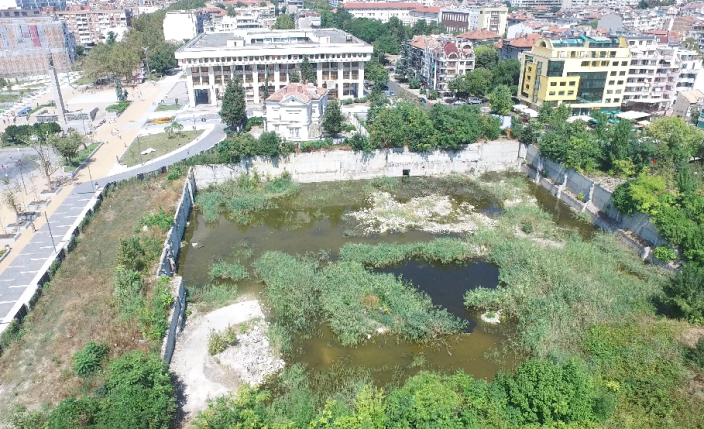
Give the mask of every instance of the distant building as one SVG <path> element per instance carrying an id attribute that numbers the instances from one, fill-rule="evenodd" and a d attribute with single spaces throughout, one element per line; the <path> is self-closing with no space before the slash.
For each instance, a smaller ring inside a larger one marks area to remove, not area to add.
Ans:
<path id="1" fill-rule="evenodd" d="M 508 7 L 484 7 L 479 9 L 478 25 L 477 30 L 486 30 L 502 35 L 506 34 L 507 25 Z"/>
<path id="2" fill-rule="evenodd" d="M 529 34 L 527 35 L 511 39 L 507 39 L 503 41 L 500 53 L 500 60 L 518 59 L 520 53 L 531 50 L 536 41 L 541 37 L 537 34 Z"/>
<path id="3" fill-rule="evenodd" d="M 611 13 L 612 14 L 607 14 L 601 17 L 598 21 L 597 28 L 603 28 L 608 31 L 612 31 L 622 29 L 624 28 L 623 21 L 619 15 Z"/>
<path id="4" fill-rule="evenodd" d="M 44 7 L 54 7 L 60 10 L 66 9 L 66 0 L 15 0 L 18 8 L 23 9 L 40 9 Z"/>
<path id="5" fill-rule="evenodd" d="M 468 8 L 463 9 L 442 9 L 440 15 L 441 22 L 445 25 L 446 29 L 450 34 L 458 31 L 462 32 L 477 29 L 479 25 L 479 10 L 476 8 Z"/>
<path id="6" fill-rule="evenodd" d="M 166 13 L 163 24 L 163 31 L 165 40 L 175 41 L 180 42 L 184 40 L 190 40 L 194 38 L 199 34 L 204 33 L 204 24 L 207 15 L 203 12 L 196 10 L 188 10 L 186 11 L 171 11 Z"/>
<path id="7" fill-rule="evenodd" d="M 473 30 L 457 35 L 456 38 L 461 41 L 467 41 L 471 42 L 473 46 L 477 46 L 493 44 L 501 40 L 501 36 L 494 32 L 487 30 Z"/>
<path id="8" fill-rule="evenodd" d="M 704 94 L 698 90 L 687 90 L 679 93 L 673 107 L 672 115 L 683 118 L 685 121 L 689 121 L 694 110 L 698 108 L 700 109 L 704 103 Z"/>
<path id="9" fill-rule="evenodd" d="M 321 15 L 313 10 L 301 9 L 296 12 L 295 17 L 295 27 L 298 29 L 306 29 L 321 28 Z"/>
<path id="10" fill-rule="evenodd" d="M 555 39 L 539 38 L 531 50 L 520 54 L 521 69 L 518 94 L 518 99 L 535 108 L 547 101 L 569 104 L 574 114 L 588 114 L 593 111 L 619 109 L 621 105 L 631 58 L 627 42 L 623 37 L 582 37 Z"/>
<path id="11" fill-rule="evenodd" d="M 50 58 L 58 72 L 70 71 L 75 55 L 75 42 L 65 23 L 60 21 L 56 18 L 43 16 L 27 18 L 7 18 L 3 16 L 0 20 L 0 76 L 7 77 L 20 77 L 47 74 Z"/>
<path id="12" fill-rule="evenodd" d="M 275 132 L 288 140 L 299 141 L 318 139 L 321 135 L 321 121 L 328 102 L 328 89 L 314 86 L 312 84 L 290 83 L 272 94 L 265 101 L 265 112 L 266 130 Z"/>
<path id="13" fill-rule="evenodd" d="M 411 66 L 418 74 L 420 78 L 429 88 L 444 93 L 449 91 L 449 82 L 466 73 L 473 70 L 475 66 L 475 58 L 472 43 L 468 41 L 445 35 L 416 36 L 409 43 L 411 54 Z"/>
<path id="14" fill-rule="evenodd" d="M 396 2 L 378 3 L 347 2 L 337 7 L 343 8 L 357 18 L 363 18 L 376 19 L 382 22 L 388 22 L 393 17 L 397 18 L 407 25 L 412 25 L 414 21 L 411 16 L 411 12 L 423 6 L 422 4 L 418 3 Z"/>
<path id="15" fill-rule="evenodd" d="M 205 33 L 230 33 L 235 30 L 240 29 L 262 28 L 262 23 L 256 11 L 249 14 L 239 14 L 235 16 L 227 16 L 217 17 L 205 22 L 203 27 Z"/>
<path id="16" fill-rule="evenodd" d="M 200 35 L 178 50 L 175 55 L 180 66 L 186 71 L 189 96 L 191 106 L 202 103 L 216 105 L 228 81 L 236 77 L 243 83 L 247 103 L 261 104 L 265 84 L 270 95 L 290 83 L 291 73 L 300 72 L 300 65 L 306 55 L 317 76 L 318 85 L 329 90 L 331 98 L 354 98 L 363 96 L 364 64 L 371 59 L 372 46 L 341 30 L 335 29 L 289 30 L 247 29 L 225 33 Z"/>
<path id="17" fill-rule="evenodd" d="M 66 23 L 70 32 L 74 35 L 76 43 L 84 46 L 91 45 L 95 45 L 104 41 L 104 35 L 109 31 L 113 31 L 116 35 L 120 35 L 124 32 L 118 29 L 126 29 L 131 26 L 132 13 L 130 9 L 108 10 L 93 10 L 89 7 L 85 6 L 72 6 L 64 11 L 58 11 L 53 8 L 46 8 L 42 10 L 43 13 L 49 15 L 55 14 L 60 20 Z"/>

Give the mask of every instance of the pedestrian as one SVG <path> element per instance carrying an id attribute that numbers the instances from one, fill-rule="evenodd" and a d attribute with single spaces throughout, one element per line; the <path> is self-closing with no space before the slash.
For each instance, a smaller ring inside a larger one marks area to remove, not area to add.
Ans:
<path id="1" fill-rule="evenodd" d="M 30 222 L 30 226 L 32 227 L 34 233 L 35 232 L 36 234 L 36 230 L 37 231 L 35 226 L 33 222 L 34 221 Z"/>
<path id="2" fill-rule="evenodd" d="M 122 140 L 121 133 L 118 132 L 118 137 L 121 141 Z"/>

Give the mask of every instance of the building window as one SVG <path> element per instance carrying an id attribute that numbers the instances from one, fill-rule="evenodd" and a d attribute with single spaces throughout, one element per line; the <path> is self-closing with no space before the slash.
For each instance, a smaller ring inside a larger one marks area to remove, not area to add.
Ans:
<path id="1" fill-rule="evenodd" d="M 569 86 L 575 86 L 576 84 L 576 82 L 574 81 L 570 81 L 569 84 Z"/>
<path id="2" fill-rule="evenodd" d="M 554 96 L 555 95 L 555 91 L 551 91 L 547 94 L 550 96 Z"/>
<path id="3" fill-rule="evenodd" d="M 589 65 L 589 61 L 583 61 L 581 64 L 582 67 L 588 67 Z"/>
<path id="4" fill-rule="evenodd" d="M 608 67 L 609 63 L 608 61 L 602 61 L 601 64 L 601 66 L 606 67 Z"/>
<path id="5" fill-rule="evenodd" d="M 619 74 L 619 76 L 625 76 L 626 72 L 624 71 L 620 71 Z"/>
<path id="6" fill-rule="evenodd" d="M 566 82 L 560 82 L 560 86 L 562 87 L 566 86 Z"/>
<path id="7" fill-rule="evenodd" d="M 610 76 L 616 76 L 617 72 L 616 71 L 612 71 L 611 73 L 610 71 Z"/>
<path id="8" fill-rule="evenodd" d="M 565 92 L 566 91 L 559 91 L 558 94 L 560 96 L 564 96 Z"/>
<path id="9" fill-rule="evenodd" d="M 616 90 L 615 93 L 617 94 L 621 94 L 622 90 L 618 89 L 620 90 Z"/>
<path id="10" fill-rule="evenodd" d="M 621 85 L 625 82 L 623 80 L 619 80 L 617 83 L 619 85 Z"/>
<path id="11" fill-rule="evenodd" d="M 551 81 L 550 86 L 556 86 L 557 84 L 557 82 L 552 82 Z"/>
<path id="12" fill-rule="evenodd" d="M 610 51 L 610 55 L 608 55 L 612 58 L 615 58 L 616 56 L 616 51 Z"/>
<path id="13" fill-rule="evenodd" d="M 526 84 L 525 86 L 527 91 L 528 90 L 530 89 L 530 85 Z"/>
<path id="14" fill-rule="evenodd" d="M 620 64 L 623 66 L 627 66 L 628 64 L 628 62 L 626 61 L 624 61 Z"/>
<path id="15" fill-rule="evenodd" d="M 574 91 L 571 90 L 570 92 L 569 90 L 567 94 L 570 96 L 574 95 Z"/>
<path id="16" fill-rule="evenodd" d="M 608 95 L 613 94 L 613 90 L 607 90 L 606 92 Z"/>
<path id="17" fill-rule="evenodd" d="M 612 80 L 607 83 L 610 85 L 614 85 L 615 83 L 616 82 Z"/>
<path id="18" fill-rule="evenodd" d="M 614 103 L 616 103 L 620 102 L 620 99 L 619 98 L 615 98 L 614 101 Z"/>
<path id="19" fill-rule="evenodd" d="M 612 99 L 608 98 L 604 100 L 605 103 L 609 103 L 612 101 L 610 100 Z"/>
<path id="20" fill-rule="evenodd" d="M 564 61 L 549 61 L 548 64 L 547 76 L 550 77 L 561 77 L 563 73 L 564 69 Z"/>

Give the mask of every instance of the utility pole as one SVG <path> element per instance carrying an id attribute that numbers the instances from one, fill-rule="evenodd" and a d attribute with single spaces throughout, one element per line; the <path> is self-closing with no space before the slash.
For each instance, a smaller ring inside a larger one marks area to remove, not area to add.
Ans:
<path id="1" fill-rule="evenodd" d="M 44 213 L 45 217 L 50 234 L 52 242 L 53 248 L 54 246 L 55 253 L 58 253 L 55 244 L 53 234 L 51 230 L 51 229 L 48 217 L 45 211 Z"/>

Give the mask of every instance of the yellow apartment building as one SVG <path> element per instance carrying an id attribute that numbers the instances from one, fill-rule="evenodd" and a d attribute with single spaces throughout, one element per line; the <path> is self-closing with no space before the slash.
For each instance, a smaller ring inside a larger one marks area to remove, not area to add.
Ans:
<path id="1" fill-rule="evenodd" d="M 621 37 L 581 37 L 554 39 L 539 38 L 531 50 L 520 54 L 521 70 L 518 95 L 518 99 L 534 108 L 540 107 L 547 100 L 557 104 L 568 103 L 575 114 L 587 114 L 599 110 L 615 110 L 621 107 L 631 55 L 625 39 Z"/>

